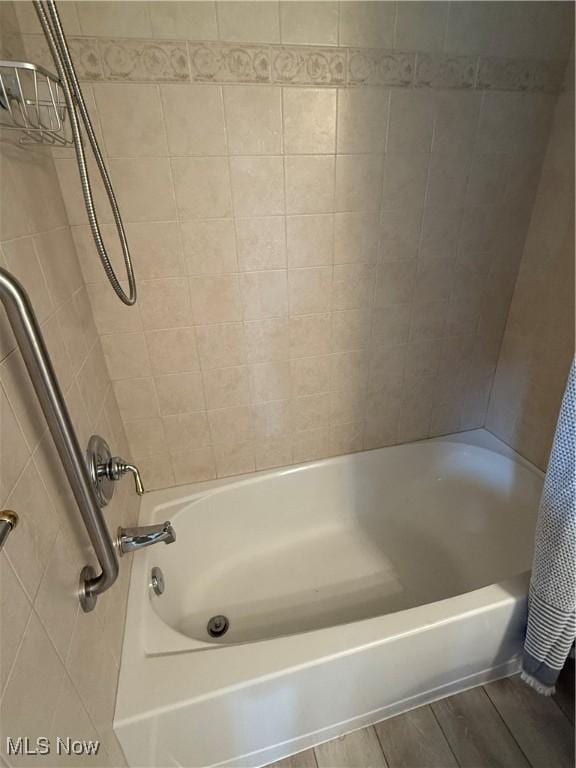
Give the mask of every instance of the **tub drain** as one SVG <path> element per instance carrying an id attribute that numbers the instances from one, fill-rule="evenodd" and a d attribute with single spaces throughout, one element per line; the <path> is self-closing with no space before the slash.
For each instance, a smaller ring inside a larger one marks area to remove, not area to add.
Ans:
<path id="1" fill-rule="evenodd" d="M 223 615 L 216 615 L 209 620 L 207 626 L 207 631 L 210 636 L 216 638 L 223 636 L 229 630 L 229 621 L 227 617 Z"/>

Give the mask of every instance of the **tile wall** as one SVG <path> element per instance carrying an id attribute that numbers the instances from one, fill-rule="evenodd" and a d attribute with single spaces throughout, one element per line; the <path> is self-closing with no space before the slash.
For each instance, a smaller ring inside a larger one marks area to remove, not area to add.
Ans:
<path id="1" fill-rule="evenodd" d="M 138 310 L 125 310 L 108 291 L 93 255 L 75 183 L 74 160 L 61 156 L 56 163 L 99 330 L 134 457 L 141 462 L 149 486 L 154 487 L 237 473 L 481 425 L 538 175 L 555 95 L 542 84 L 542 66 L 549 75 L 566 50 L 565 5 L 501 4 L 387 3 L 190 3 L 111 4 L 80 4 L 67 10 L 69 32 L 82 35 L 73 41 L 88 79 L 107 81 L 86 86 L 102 135 L 135 254 L 142 293 Z M 27 48 L 39 49 L 32 22 L 20 12 Z M 162 42 L 185 31 L 189 38 L 223 39 L 223 43 Z"/>
<path id="2" fill-rule="evenodd" d="M 0 505 L 17 511 L 21 520 L 0 556 L 0 765 L 77 764 L 77 759 L 6 756 L 6 736 L 70 736 L 74 738 L 99 739 L 103 742 L 93 766 L 125 764 L 111 728 L 122 637 L 130 559 L 122 564 L 120 582 L 101 599 L 94 614 L 81 614 L 76 594 L 80 569 L 94 560 L 80 518 L 12 336 L 4 311 L 0 308 Z M 83 279 L 50 150 L 19 147 L 15 133 L 0 133 L 0 265 L 14 273 L 26 288 L 32 300 L 67 401 L 71 416 L 83 445 L 93 431 L 106 435 L 121 452 L 128 448 Z M 2 1 L 0 5 L 0 57 L 22 59 L 24 54 L 13 5 Z M 126 482 L 106 513 L 111 529 L 134 520 L 138 509 L 132 489 Z"/>
<path id="3" fill-rule="evenodd" d="M 574 350 L 574 80 L 574 59 L 568 63 L 566 86 L 556 105 L 553 124 L 509 316 L 500 353 L 486 424 L 490 430 L 540 467 L 545 468 L 555 429 L 558 412 Z"/>
<path id="4" fill-rule="evenodd" d="M 94 254 L 75 184 L 75 160 L 61 155 L 56 165 L 93 312 L 132 453 L 152 488 L 241 473 L 482 426 L 569 43 L 571 7 L 563 3 L 83 3 L 68 7 L 68 27 L 126 221 L 141 291 L 137 309 L 124 309 L 109 290 Z M 20 17 L 28 50 L 43 55 L 41 42 L 23 8 Z"/>

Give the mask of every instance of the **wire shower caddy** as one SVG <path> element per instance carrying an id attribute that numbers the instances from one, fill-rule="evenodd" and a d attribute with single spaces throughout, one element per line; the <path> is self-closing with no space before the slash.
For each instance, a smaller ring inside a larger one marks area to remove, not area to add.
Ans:
<path id="1" fill-rule="evenodd" d="M 62 87 L 57 76 L 40 66 L 26 62 L 0 60 L 0 129 L 19 131 L 22 135 L 19 140 L 21 144 L 35 144 L 63 146 L 70 146 L 73 142 L 67 118 L 67 108 Z"/>

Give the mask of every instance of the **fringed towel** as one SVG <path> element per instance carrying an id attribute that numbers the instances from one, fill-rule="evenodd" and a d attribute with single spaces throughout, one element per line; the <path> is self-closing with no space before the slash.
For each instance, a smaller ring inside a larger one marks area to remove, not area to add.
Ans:
<path id="1" fill-rule="evenodd" d="M 529 595 L 528 621 L 522 664 L 522 679 L 543 695 L 554 694 L 555 683 L 573 644 L 576 634 L 576 491 L 575 468 L 576 436 L 576 382 L 575 361 L 573 360 L 560 412 L 541 499 L 535 539 L 535 547 Z"/>

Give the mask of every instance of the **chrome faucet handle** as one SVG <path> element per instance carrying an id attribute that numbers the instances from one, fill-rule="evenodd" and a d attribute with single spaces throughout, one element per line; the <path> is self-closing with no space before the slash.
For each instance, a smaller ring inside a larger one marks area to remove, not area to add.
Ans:
<path id="1" fill-rule="evenodd" d="M 163 542 L 166 544 L 170 544 L 176 541 L 176 533 L 170 521 L 166 521 L 163 523 L 154 525 L 128 528 L 119 528 L 118 531 L 117 541 L 120 554 L 123 554 L 150 546 L 154 544 Z"/>
<path id="2" fill-rule="evenodd" d="M 100 507 L 106 506 L 110 501 L 114 492 L 114 483 L 119 480 L 127 473 L 131 473 L 134 478 L 136 493 L 141 497 L 145 492 L 138 467 L 133 464 L 128 463 L 118 456 L 112 456 L 110 449 L 106 441 L 98 435 L 92 435 L 89 441 L 86 454 L 87 464 L 95 493 Z"/>
<path id="3" fill-rule="evenodd" d="M 135 483 L 135 488 L 137 495 L 142 496 L 145 491 L 138 468 L 135 465 L 124 462 L 122 458 L 115 456 L 117 457 L 111 457 L 107 463 L 104 466 L 105 473 L 108 478 L 112 480 L 118 480 L 127 473 L 132 473 Z"/>

